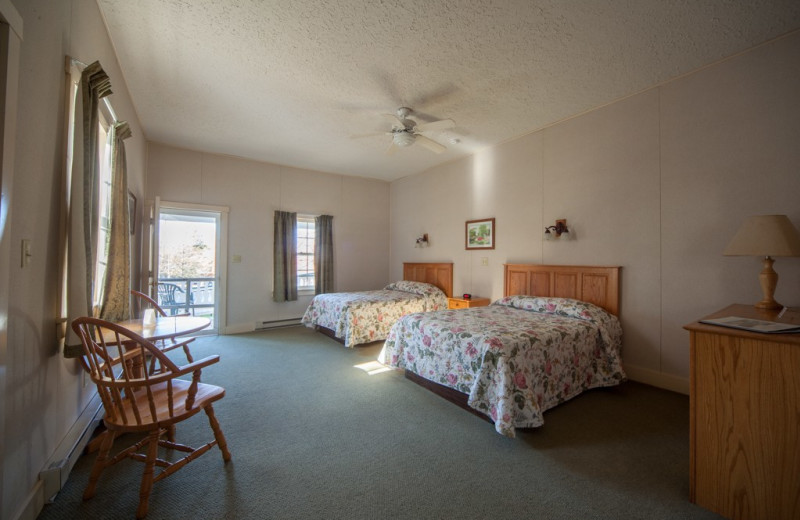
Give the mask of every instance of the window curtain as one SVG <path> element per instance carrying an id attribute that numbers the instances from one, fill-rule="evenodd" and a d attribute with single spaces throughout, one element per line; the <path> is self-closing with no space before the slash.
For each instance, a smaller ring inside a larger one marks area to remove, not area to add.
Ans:
<path id="1" fill-rule="evenodd" d="M 329 215 L 320 215 L 315 218 L 315 250 L 314 259 L 315 293 L 318 294 L 333 292 L 334 280 L 333 247 L 332 229 L 333 227 L 333 217 Z"/>
<path id="2" fill-rule="evenodd" d="M 124 140 L 132 135 L 128 122 L 116 122 L 112 127 L 112 187 L 112 193 L 110 205 L 111 213 L 107 263 L 104 280 L 97 283 L 103 283 L 103 291 L 99 313 L 100 318 L 111 321 L 120 321 L 130 318 L 130 221 L 126 156 Z"/>
<path id="3" fill-rule="evenodd" d="M 112 93 L 111 89 L 110 80 L 100 64 L 96 61 L 85 68 L 81 78 L 82 128 L 83 173 L 82 178 L 83 190 L 82 219 L 83 225 L 85 264 L 85 285 L 87 308 L 91 313 L 93 304 L 94 272 L 97 257 L 96 244 L 96 238 L 98 231 L 99 194 L 98 189 L 99 167 L 98 149 L 100 145 L 97 131 L 99 120 L 99 105 L 102 98 Z"/>
<path id="4" fill-rule="evenodd" d="M 297 300 L 297 246 L 296 242 L 297 214 L 293 212 L 275 211 L 274 220 L 274 277 L 273 300 L 277 302 L 293 301 Z"/>
<path id="5" fill-rule="evenodd" d="M 67 116 L 69 123 L 67 142 L 67 159 L 64 169 L 62 208 L 62 218 L 65 223 L 62 232 L 62 241 L 60 250 L 62 275 L 59 318 L 61 325 L 58 342 L 64 341 L 64 355 L 70 357 L 81 352 L 80 341 L 69 326 L 71 320 L 77 317 L 93 315 L 93 284 L 96 253 L 97 214 L 99 210 L 99 194 L 96 187 L 100 167 L 98 158 L 99 136 L 97 130 L 99 119 L 99 108 L 102 98 L 111 94 L 110 80 L 98 61 L 86 66 L 67 56 L 68 98 Z"/>

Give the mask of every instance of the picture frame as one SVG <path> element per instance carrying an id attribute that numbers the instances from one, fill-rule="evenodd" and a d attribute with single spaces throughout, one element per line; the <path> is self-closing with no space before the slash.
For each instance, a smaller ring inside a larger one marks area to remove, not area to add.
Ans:
<path id="1" fill-rule="evenodd" d="M 134 194 L 128 189 L 128 201 L 129 223 L 129 231 L 131 235 L 135 235 L 136 229 L 136 209 L 137 200 Z"/>
<path id="2" fill-rule="evenodd" d="M 496 237 L 496 233 L 495 218 L 482 219 L 466 221 L 465 230 L 465 249 L 470 250 L 480 250 L 495 249 Z"/>

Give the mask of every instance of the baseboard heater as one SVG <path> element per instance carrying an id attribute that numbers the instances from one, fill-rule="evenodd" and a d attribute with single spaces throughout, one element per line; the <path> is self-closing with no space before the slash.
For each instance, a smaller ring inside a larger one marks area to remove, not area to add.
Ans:
<path id="1" fill-rule="evenodd" d="M 287 319 L 275 320 L 256 322 L 255 326 L 255 330 L 265 330 L 284 327 L 300 325 L 301 323 L 301 318 L 300 317 L 296 318 L 291 318 Z"/>
<path id="2" fill-rule="evenodd" d="M 44 500 L 49 500 L 60 491 L 66 482 L 70 472 L 89 442 L 95 430 L 101 421 L 102 413 L 102 403 L 99 395 L 95 394 L 78 419 L 64 438 L 44 468 L 38 475 L 43 485 L 42 491 Z"/>

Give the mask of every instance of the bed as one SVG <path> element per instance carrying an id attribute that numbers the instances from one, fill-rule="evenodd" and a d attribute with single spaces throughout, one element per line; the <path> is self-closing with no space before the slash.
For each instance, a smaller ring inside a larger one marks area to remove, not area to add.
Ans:
<path id="1" fill-rule="evenodd" d="M 313 328 L 341 342 L 347 347 L 385 339 L 394 323 L 401 317 L 410 313 L 433 311 L 447 308 L 448 298 L 452 296 L 453 274 L 453 263 L 403 263 L 403 280 L 391 283 L 382 290 L 320 294 L 313 298 L 301 321 L 305 325 Z"/>
<path id="2" fill-rule="evenodd" d="M 448 399 L 493 422 L 497 432 L 513 438 L 517 428 L 531 428 L 543 425 L 543 412 L 592 388 L 617 385 L 625 379 L 621 358 L 621 329 L 617 315 L 619 308 L 619 267 L 612 267 L 505 264 L 504 269 L 504 297 L 489 306 L 408 315 L 398 320 L 390 332 L 378 359 L 381 363 L 404 370 L 408 378 Z"/>

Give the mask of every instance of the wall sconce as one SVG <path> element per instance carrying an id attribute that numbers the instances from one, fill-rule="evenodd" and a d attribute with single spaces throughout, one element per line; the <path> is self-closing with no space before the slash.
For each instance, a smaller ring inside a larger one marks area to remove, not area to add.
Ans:
<path id="1" fill-rule="evenodd" d="M 544 236 L 545 240 L 552 240 L 555 238 L 559 238 L 562 240 L 570 240 L 570 235 L 566 219 L 559 219 L 554 226 L 549 226 L 545 227 Z"/>
<path id="2" fill-rule="evenodd" d="M 416 242 L 415 247 L 418 248 L 429 247 L 428 234 L 426 233 L 416 239 Z"/>

